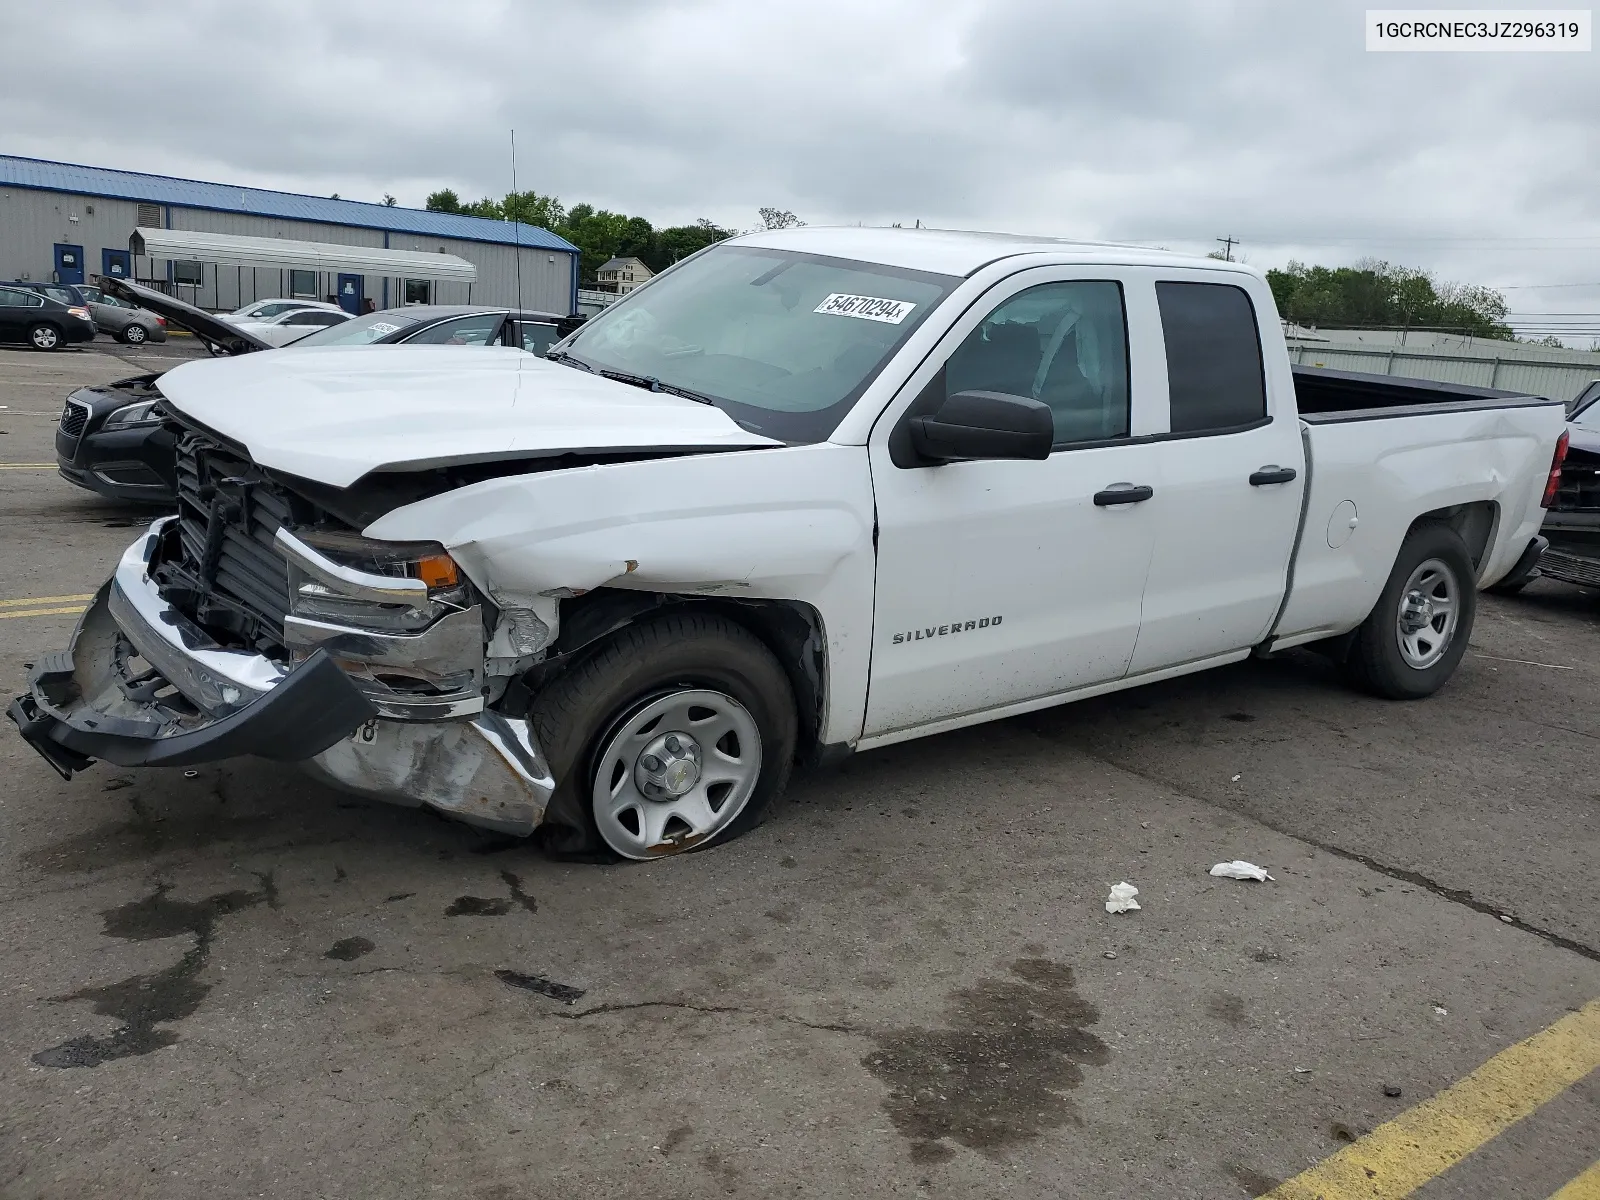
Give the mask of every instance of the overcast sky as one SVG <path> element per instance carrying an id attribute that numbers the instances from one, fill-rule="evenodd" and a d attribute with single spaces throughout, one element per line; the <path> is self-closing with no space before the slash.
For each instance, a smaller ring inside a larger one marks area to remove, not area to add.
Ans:
<path id="1" fill-rule="evenodd" d="M 1249 262 L 1267 268 L 1295 258 L 1337 266 L 1370 255 L 1430 269 L 1443 278 L 1495 285 L 1585 283 L 1593 287 L 1507 291 L 1513 312 L 1600 313 L 1600 66 L 1595 53 L 1375 54 L 1364 51 L 1364 5 L 1321 0 L 1314 4 L 1064 3 L 1060 0 L 587 0 L 581 3 L 401 0 L 378 3 L 77 0 L 53 5 L 1 4 L 0 152 L 369 200 L 390 192 L 411 206 L 442 185 L 471 197 L 510 190 L 508 128 L 517 128 L 520 185 L 673 224 L 701 217 L 748 229 L 762 204 L 791 209 L 809 223 L 904 222 L 1142 242 L 1203 251 L 1232 234 Z"/>

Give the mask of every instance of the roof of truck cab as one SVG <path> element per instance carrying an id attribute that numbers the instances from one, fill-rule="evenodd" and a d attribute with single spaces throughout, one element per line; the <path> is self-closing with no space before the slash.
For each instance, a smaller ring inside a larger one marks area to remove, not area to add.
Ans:
<path id="1" fill-rule="evenodd" d="M 1250 268 L 1235 263 L 1130 245 L 1024 235 L 924 228 L 808 227 L 752 233 L 724 243 L 803 252 L 963 277 L 996 260 L 1022 255 L 1048 254 L 1062 261 L 1103 264 L 1140 265 L 1205 269 L 1256 274 Z"/>

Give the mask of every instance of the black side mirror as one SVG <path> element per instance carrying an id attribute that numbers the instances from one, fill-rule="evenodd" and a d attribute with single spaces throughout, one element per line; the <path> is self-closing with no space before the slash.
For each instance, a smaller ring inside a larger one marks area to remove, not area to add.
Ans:
<path id="1" fill-rule="evenodd" d="M 912 446 L 923 460 L 934 462 L 977 459 L 1006 459 L 1043 460 L 1049 457 L 1054 439 L 1053 413 L 1047 405 L 1035 399 L 997 392 L 968 390 L 949 397 L 932 414 L 912 418 L 908 423 Z"/>

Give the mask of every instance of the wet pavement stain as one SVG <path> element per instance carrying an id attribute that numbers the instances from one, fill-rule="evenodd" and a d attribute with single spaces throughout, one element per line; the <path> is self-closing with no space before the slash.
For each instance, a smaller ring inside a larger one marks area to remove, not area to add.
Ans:
<path id="1" fill-rule="evenodd" d="M 536 899 L 523 890 L 521 878 L 507 870 L 502 870 L 500 874 L 502 879 L 506 884 L 513 900 L 530 913 L 537 913 L 538 907 Z"/>
<path id="2" fill-rule="evenodd" d="M 494 973 L 497 978 L 509 986 L 537 993 L 571 1005 L 586 994 L 586 989 L 576 987 L 556 982 L 543 977 L 525 974 L 507 969 L 498 969 Z"/>
<path id="3" fill-rule="evenodd" d="M 1244 1024 L 1246 1020 L 1246 1006 L 1244 1000 L 1236 995 L 1225 993 L 1216 993 L 1207 1000 L 1206 1009 L 1208 1015 L 1237 1027 Z"/>
<path id="4" fill-rule="evenodd" d="M 354 961 L 375 949 L 375 943 L 364 937 L 357 936 L 339 940 L 324 954 L 325 958 L 341 961 Z"/>
<path id="5" fill-rule="evenodd" d="M 265 886 L 261 892 L 235 890 L 192 902 L 169 899 L 170 885 L 162 884 L 149 897 L 103 911 L 104 934 L 131 941 L 147 941 L 192 934 L 195 942 L 176 964 L 158 972 L 133 976 L 113 984 L 87 987 L 52 1000 L 59 1002 L 88 999 L 97 1015 L 112 1017 L 123 1024 L 108 1037 L 78 1036 L 32 1055 L 37 1065 L 55 1068 L 94 1067 L 113 1060 L 146 1054 L 179 1041 L 176 1032 L 162 1027 L 192 1015 L 213 986 L 197 978 L 208 960 L 216 918 L 275 899 L 270 874 L 261 877 Z"/>
<path id="6" fill-rule="evenodd" d="M 955 1155 L 948 1141 L 992 1157 L 1009 1148 L 1079 1119 L 1067 1093 L 1081 1082 L 1083 1065 L 1103 1066 L 1109 1059 L 1108 1046 L 1086 1028 L 1098 1021 L 1099 1011 L 1075 992 L 1071 967 L 1041 958 L 1024 958 L 1010 965 L 1011 978 L 987 979 L 954 993 L 949 1001 L 948 1028 L 895 1030 L 877 1037 L 879 1048 L 861 1060 L 890 1090 L 883 1106 L 900 1133 L 911 1141 L 913 1162 L 941 1161 Z"/>
<path id="7" fill-rule="evenodd" d="M 445 916 L 471 915 L 476 916 L 502 916 L 510 911 L 512 902 L 504 898 L 487 898 L 471 896 L 459 896 L 445 910 Z"/>
<path id="8" fill-rule="evenodd" d="M 1236 1163 L 1225 1163 L 1221 1164 L 1223 1171 L 1240 1185 L 1246 1195 L 1253 1197 L 1264 1197 L 1280 1186 L 1281 1181 Z"/>

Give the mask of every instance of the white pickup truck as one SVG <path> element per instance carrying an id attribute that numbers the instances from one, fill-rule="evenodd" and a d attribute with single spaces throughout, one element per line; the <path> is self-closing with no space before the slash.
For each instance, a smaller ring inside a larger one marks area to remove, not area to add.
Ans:
<path id="1" fill-rule="evenodd" d="M 1131 248 L 936 231 L 804 229 L 738 237 L 678 263 L 539 357 L 512 349 L 325 348 L 182 365 L 158 382 L 178 457 L 179 509 L 130 546 L 64 649 L 41 658 L 9 713 L 29 742 L 65 776 L 92 763 L 182 766 L 248 754 L 296 762 L 341 788 L 544 839 L 550 849 L 650 859 L 733 837 L 758 823 L 798 762 L 816 761 L 1317 642 L 1365 689 L 1395 700 L 1430 695 L 1456 670 L 1472 628 L 1477 590 L 1529 566 L 1560 468 L 1561 403 L 1493 391 L 1290 368 L 1270 290 L 1248 267 Z"/>

